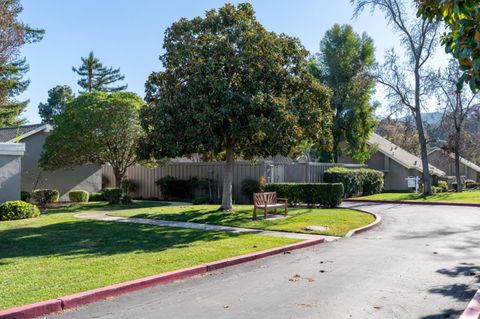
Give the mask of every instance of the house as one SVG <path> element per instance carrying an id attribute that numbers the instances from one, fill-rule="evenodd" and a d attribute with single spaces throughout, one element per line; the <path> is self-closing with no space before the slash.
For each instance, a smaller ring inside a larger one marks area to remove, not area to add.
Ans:
<path id="1" fill-rule="evenodd" d="M 25 145 L 22 143 L 0 143 L 0 203 L 11 200 L 16 200 L 20 199 L 21 181 L 21 157 L 23 156 L 25 149 Z"/>
<path id="2" fill-rule="evenodd" d="M 436 148 L 428 153 L 429 163 L 445 171 L 448 176 L 455 176 L 455 154 L 447 152 L 439 148 Z M 462 157 L 460 157 L 460 175 L 466 179 L 477 181 L 480 181 L 480 166 L 473 163 Z"/>
<path id="3" fill-rule="evenodd" d="M 67 200 L 69 191 L 75 189 L 82 189 L 91 192 L 98 192 L 101 188 L 101 182 L 102 176 L 101 165 L 93 164 L 84 165 L 80 167 L 75 167 L 71 169 L 64 169 L 53 171 L 44 171 L 37 165 L 41 155 L 46 137 L 50 134 L 52 127 L 48 124 L 35 124 L 16 127 L 0 128 L 0 143 L 25 143 L 25 151 L 21 159 L 21 191 L 28 191 L 43 188 L 56 189 L 60 192 L 61 200 Z M 3 186 L 1 191 L 3 192 Z"/>
<path id="4" fill-rule="evenodd" d="M 391 191 L 394 190 L 408 190 L 406 178 L 410 176 L 415 176 L 422 177 L 422 164 L 421 159 L 389 141 L 374 132 L 368 141 L 368 145 L 376 147 L 376 151 L 370 159 L 366 163 L 370 168 L 382 171 L 385 175 L 385 190 Z M 433 165 L 429 165 L 430 174 L 434 178 L 446 176 L 446 173 Z M 350 157 L 346 156 L 339 159 L 339 163 L 354 163 L 357 162 Z"/>

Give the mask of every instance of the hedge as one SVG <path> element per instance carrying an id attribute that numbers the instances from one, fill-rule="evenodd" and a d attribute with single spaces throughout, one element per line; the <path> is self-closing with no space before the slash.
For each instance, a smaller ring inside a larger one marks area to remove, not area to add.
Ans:
<path id="1" fill-rule="evenodd" d="M 88 202 L 89 200 L 89 194 L 87 191 L 81 190 L 73 190 L 68 193 L 69 199 L 72 202 Z"/>
<path id="2" fill-rule="evenodd" d="M 36 202 L 42 204 L 53 203 L 58 201 L 59 199 L 59 192 L 58 190 L 50 189 L 37 189 L 32 192 L 32 199 Z"/>
<path id="3" fill-rule="evenodd" d="M 94 192 L 89 194 L 89 201 L 93 202 L 96 201 L 104 201 L 106 200 L 102 192 Z"/>
<path id="4" fill-rule="evenodd" d="M 7 201 L 0 205 L 0 220 L 4 221 L 5 220 L 13 220 L 29 218 L 37 217 L 40 215 L 40 211 L 37 206 L 30 204 L 20 200 L 16 200 L 12 201 Z"/>
<path id="5" fill-rule="evenodd" d="M 324 171 L 324 181 L 328 183 L 342 183 L 344 186 L 345 197 L 350 197 L 360 193 L 365 196 L 381 193 L 383 191 L 384 183 L 384 176 L 383 172 L 377 170 L 364 168 L 358 169 L 350 169 L 342 167 L 334 167 Z"/>
<path id="6" fill-rule="evenodd" d="M 154 183 L 159 186 L 164 200 L 188 200 L 193 198 L 194 191 L 199 182 L 197 178 L 193 178 L 185 180 L 176 178 L 171 176 L 166 176 L 159 179 Z"/>
<path id="7" fill-rule="evenodd" d="M 107 188 L 102 191 L 103 195 L 103 196 L 108 203 L 111 204 L 118 204 L 121 202 L 122 196 L 122 189 L 118 188 Z"/>
<path id="8" fill-rule="evenodd" d="M 266 192 L 276 192 L 278 198 L 287 198 L 290 204 L 294 205 L 302 203 L 310 205 L 318 205 L 326 207 L 336 207 L 341 204 L 344 191 L 344 186 L 340 183 L 277 183 L 273 184 L 268 184 L 264 187 Z"/>
<path id="9" fill-rule="evenodd" d="M 249 178 L 247 178 L 242 181 L 241 186 L 241 194 L 248 198 L 248 202 L 251 203 L 253 199 L 253 194 L 260 191 L 260 185 L 259 181 Z"/>

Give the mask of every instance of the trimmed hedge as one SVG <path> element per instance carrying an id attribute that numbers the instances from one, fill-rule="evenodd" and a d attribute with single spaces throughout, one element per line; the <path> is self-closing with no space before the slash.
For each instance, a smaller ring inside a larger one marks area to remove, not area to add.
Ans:
<path id="1" fill-rule="evenodd" d="M 121 202 L 122 196 L 122 189 L 118 188 L 107 188 L 102 191 L 103 196 L 108 203 L 111 204 L 118 204 Z"/>
<path id="2" fill-rule="evenodd" d="M 37 217 L 40 215 L 40 211 L 38 207 L 20 200 L 15 200 L 13 201 L 7 201 L 0 205 L 0 220 L 4 221 L 5 220 L 15 220 L 29 218 Z"/>
<path id="3" fill-rule="evenodd" d="M 287 198 L 290 204 L 296 205 L 302 203 L 310 205 L 318 205 L 331 208 L 339 206 L 341 204 L 344 193 L 344 186 L 340 183 L 277 183 L 273 184 L 268 184 L 264 187 L 266 192 L 276 192 L 278 198 Z"/>
<path id="4" fill-rule="evenodd" d="M 36 202 L 40 204 L 44 204 L 57 202 L 59 199 L 59 192 L 58 190 L 50 189 L 38 189 L 32 191 L 32 199 Z"/>
<path id="5" fill-rule="evenodd" d="M 83 190 L 73 190 L 68 193 L 69 199 L 72 202 L 88 202 L 89 200 L 89 194 L 87 191 Z"/>
<path id="6" fill-rule="evenodd" d="M 350 169 L 342 167 L 334 167 L 324 171 L 324 181 L 328 183 L 342 183 L 344 187 L 345 197 L 349 197 L 361 193 L 365 196 L 368 195 L 378 194 L 382 192 L 384 187 L 384 176 L 383 172 L 377 170 L 364 168 L 358 169 Z"/>
<path id="7" fill-rule="evenodd" d="M 97 201 L 104 201 L 106 200 L 102 192 L 94 192 L 89 194 L 89 200 L 90 202 Z"/>
<path id="8" fill-rule="evenodd" d="M 171 176 L 166 176 L 159 179 L 154 183 L 160 187 L 161 193 L 164 200 L 188 200 L 193 198 L 194 191 L 199 182 L 197 178 L 193 178 L 185 180 L 176 178 Z"/>

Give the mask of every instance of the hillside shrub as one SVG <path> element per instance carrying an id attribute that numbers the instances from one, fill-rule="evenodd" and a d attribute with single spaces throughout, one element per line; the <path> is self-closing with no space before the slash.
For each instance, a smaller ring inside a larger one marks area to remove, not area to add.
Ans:
<path id="1" fill-rule="evenodd" d="M 118 204 L 121 202 L 122 196 L 122 190 L 119 188 L 107 188 L 102 191 L 103 195 L 103 196 L 108 203 L 111 204 Z"/>
<path id="2" fill-rule="evenodd" d="M 343 184 L 339 183 L 277 183 L 273 184 L 266 184 L 265 189 L 266 192 L 276 192 L 278 198 L 288 198 L 289 204 L 296 205 L 302 203 L 310 205 L 319 205 L 325 207 L 336 207 L 341 204 L 344 193 Z"/>
<path id="3" fill-rule="evenodd" d="M 88 202 L 89 200 L 89 194 L 87 191 L 83 190 L 73 190 L 68 193 L 69 199 L 72 202 Z"/>
<path id="4" fill-rule="evenodd" d="M 154 183 L 159 186 L 164 200 L 188 200 L 193 198 L 194 191 L 197 186 L 199 182 L 197 178 L 185 179 L 178 179 L 174 177 L 170 176 L 166 176 L 159 179 Z"/>
<path id="5" fill-rule="evenodd" d="M 32 191 L 32 199 L 36 202 L 40 204 L 45 204 L 57 202 L 59 199 L 59 192 L 58 190 L 50 189 L 38 189 Z"/>
<path id="6" fill-rule="evenodd" d="M 334 167 L 324 171 L 324 181 L 328 183 L 342 183 L 344 187 L 345 197 L 351 197 L 358 194 L 367 195 L 371 195 L 381 193 L 384 187 L 384 176 L 383 172 L 376 170 L 364 168 L 358 169 L 350 169 L 343 167 Z"/>
<path id="7" fill-rule="evenodd" d="M 15 220 L 29 218 L 37 217 L 40 215 L 40 211 L 38 207 L 32 204 L 30 204 L 20 200 L 15 200 L 13 201 L 9 201 L 5 202 L 0 205 L 0 221 L 11 220 Z"/>

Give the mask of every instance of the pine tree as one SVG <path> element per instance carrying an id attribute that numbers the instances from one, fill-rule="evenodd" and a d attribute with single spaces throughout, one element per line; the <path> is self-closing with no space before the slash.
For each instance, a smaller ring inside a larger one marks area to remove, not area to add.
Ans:
<path id="1" fill-rule="evenodd" d="M 93 52 L 90 52 L 87 58 L 81 58 L 82 64 L 78 69 L 72 66 L 72 70 L 81 77 L 77 83 L 82 87 L 85 92 L 101 91 L 106 92 L 111 92 L 122 91 L 126 89 L 127 85 L 112 87 L 110 85 L 116 82 L 124 80 L 125 76 L 120 73 L 120 68 L 115 69 L 111 67 L 106 67 L 94 56 Z"/>
<path id="2" fill-rule="evenodd" d="M 58 85 L 48 91 L 48 98 L 46 103 L 40 103 L 38 107 L 39 109 L 39 114 L 42 119 L 42 122 L 51 124 L 53 122 L 53 118 L 64 111 L 66 104 L 74 99 L 74 95 L 71 88 L 67 86 Z"/>

